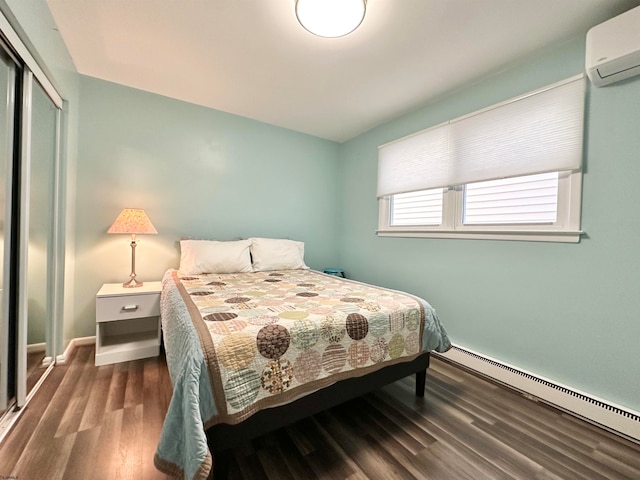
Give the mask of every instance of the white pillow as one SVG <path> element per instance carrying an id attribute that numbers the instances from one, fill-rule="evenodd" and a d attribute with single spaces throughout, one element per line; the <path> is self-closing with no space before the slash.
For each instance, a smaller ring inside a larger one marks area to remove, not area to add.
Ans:
<path id="1" fill-rule="evenodd" d="M 254 271 L 286 270 L 299 269 L 308 269 L 304 262 L 304 243 L 302 242 L 284 239 L 256 238 L 250 238 L 251 244 L 251 252 Z"/>
<path id="2" fill-rule="evenodd" d="M 251 272 L 252 268 L 250 254 L 250 247 L 251 243 L 249 240 L 231 241 L 191 240 L 180 240 L 181 249 L 180 272 L 187 275 L 193 275 L 203 273 L 236 273 Z"/>

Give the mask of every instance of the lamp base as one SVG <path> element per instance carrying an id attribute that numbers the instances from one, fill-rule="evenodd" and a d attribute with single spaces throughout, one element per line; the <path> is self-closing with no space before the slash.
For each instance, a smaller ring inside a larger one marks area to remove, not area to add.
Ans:
<path id="1" fill-rule="evenodd" d="M 123 287 L 128 288 L 134 288 L 143 286 L 143 282 L 138 281 L 134 278 L 131 278 L 130 280 L 123 283 Z"/>

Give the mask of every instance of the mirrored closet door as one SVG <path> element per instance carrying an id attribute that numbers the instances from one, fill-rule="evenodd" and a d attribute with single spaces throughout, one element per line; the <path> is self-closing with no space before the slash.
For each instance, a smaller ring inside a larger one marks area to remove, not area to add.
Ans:
<path id="1" fill-rule="evenodd" d="M 63 252 L 60 242 L 60 154 L 60 131 L 62 99 L 0 12 L 0 370 L 0 417 L 5 413 L 5 418 L 25 404 L 44 376 L 53 366 L 56 356 L 58 312 L 62 295 L 62 283 L 58 281 Z"/>
<path id="2" fill-rule="evenodd" d="M 24 82 L 24 102 L 30 101 L 30 108 L 25 108 L 23 133 L 22 176 L 21 216 L 22 224 L 21 255 L 24 256 L 20 271 L 21 278 L 19 295 L 21 300 L 20 322 L 26 321 L 26 367 L 20 362 L 19 376 L 25 375 L 27 395 L 53 361 L 54 297 L 54 235 L 55 227 L 54 218 L 56 206 L 55 197 L 55 174 L 57 162 L 58 134 L 58 110 L 56 106 L 30 72 L 26 72 Z M 19 404 L 22 397 L 22 390 L 18 388 Z M 22 339 L 21 346 L 25 345 Z"/>
<path id="3" fill-rule="evenodd" d="M 11 245 L 12 235 L 12 189 L 13 178 L 12 171 L 15 157 L 14 140 L 16 132 L 15 125 L 16 112 L 15 107 L 18 68 L 14 59 L 0 40 L 0 415 L 6 410 L 10 400 L 14 396 L 15 384 L 16 353 L 15 342 L 15 323 L 10 322 Z"/>

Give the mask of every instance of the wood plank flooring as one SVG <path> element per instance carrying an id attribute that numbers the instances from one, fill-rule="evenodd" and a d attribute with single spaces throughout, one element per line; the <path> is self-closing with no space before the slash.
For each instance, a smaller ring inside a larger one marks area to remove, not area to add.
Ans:
<path id="1" fill-rule="evenodd" d="M 230 467 L 230 480 L 287 479 L 474 479 L 640 479 L 640 446 L 472 375 L 437 359 L 433 359 L 427 375 L 427 392 L 424 400 L 414 397 L 414 378 L 409 378 L 253 441 L 238 449 Z M 55 367 L 0 448 L 0 478 L 35 479 L 167 479 L 153 467 L 153 456 L 171 394 L 170 380 L 163 357 L 99 367 L 94 367 L 94 347 L 80 347 L 74 351 L 68 365 Z"/>

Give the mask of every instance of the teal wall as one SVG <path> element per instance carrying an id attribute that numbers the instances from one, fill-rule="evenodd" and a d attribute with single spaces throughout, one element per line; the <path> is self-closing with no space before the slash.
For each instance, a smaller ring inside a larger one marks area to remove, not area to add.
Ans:
<path id="1" fill-rule="evenodd" d="M 301 240 L 306 244 L 306 262 L 313 268 L 320 269 L 337 261 L 338 162 L 338 144 L 281 128 L 81 75 L 81 99 L 76 197 L 75 271 L 76 317 L 74 328 L 76 337 L 95 335 L 95 294 L 103 282 L 122 282 L 130 274 L 130 248 L 127 236 L 106 234 L 107 230 L 123 207 L 144 208 L 160 234 L 156 236 L 140 236 L 136 256 L 138 278 L 142 280 L 159 280 L 166 269 L 179 266 L 179 239 L 185 236 L 226 240 L 240 237 L 263 236 Z"/>
<path id="2" fill-rule="evenodd" d="M 640 256 L 636 255 L 640 232 L 640 187 L 640 77 L 601 89 L 590 88 L 587 109 L 583 190 L 582 227 L 587 233 L 579 244 L 564 244 L 483 240 L 384 238 L 375 236 L 378 214 L 376 195 L 377 146 L 403 136 L 582 72 L 584 68 L 584 40 L 580 39 L 566 43 L 432 103 L 343 144 L 340 151 L 341 205 L 340 261 L 351 277 L 422 295 L 436 308 L 454 343 L 635 410 L 640 411 L 640 357 L 637 345 L 640 334 Z"/>

